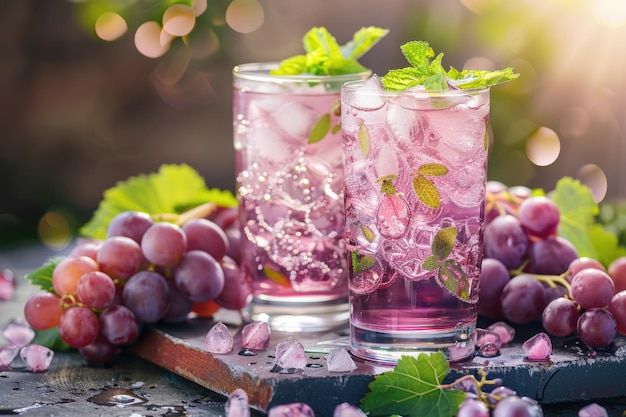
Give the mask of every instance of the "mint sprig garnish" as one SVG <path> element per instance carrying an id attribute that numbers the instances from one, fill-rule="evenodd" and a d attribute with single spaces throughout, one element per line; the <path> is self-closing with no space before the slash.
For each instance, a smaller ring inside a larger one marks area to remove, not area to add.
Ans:
<path id="1" fill-rule="evenodd" d="M 282 61 L 277 69 L 270 71 L 270 75 L 298 75 L 302 74 L 319 75 L 328 75 L 351 74 L 363 72 L 368 70 L 359 63 L 358 59 L 371 49 L 380 39 L 387 35 L 388 30 L 375 27 L 363 27 L 353 35 L 353 39 L 344 45 L 340 45 L 332 34 L 324 27 L 313 27 L 303 38 L 303 44 L 306 54 L 288 58 Z"/>
<path id="2" fill-rule="evenodd" d="M 512 67 L 496 71 L 466 70 L 460 71 L 452 67 L 447 72 L 442 65 L 443 52 L 437 55 L 427 42 L 421 41 L 411 41 L 401 46 L 402 52 L 411 66 L 406 68 L 390 70 L 382 79 L 384 89 L 394 91 L 401 91 L 418 86 L 422 86 L 428 91 L 447 90 L 451 87 L 465 89 L 477 88 L 491 86 L 517 78 L 519 74 L 514 73 Z"/>

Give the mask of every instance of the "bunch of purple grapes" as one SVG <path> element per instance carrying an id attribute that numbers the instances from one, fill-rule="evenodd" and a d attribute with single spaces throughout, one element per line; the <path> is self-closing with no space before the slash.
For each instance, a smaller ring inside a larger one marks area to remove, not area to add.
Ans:
<path id="1" fill-rule="evenodd" d="M 509 187 L 497 182 L 489 182 L 487 193 L 487 206 L 483 245 L 484 255 L 481 272 L 478 311 L 483 317 L 496 320 L 507 320 L 512 323 L 522 325 L 540 321 L 547 333 L 556 337 L 570 336 L 576 333 L 582 342 L 593 348 L 607 347 L 618 333 L 626 335 L 626 257 L 617 258 L 606 268 L 597 260 L 579 256 L 573 244 L 556 233 L 561 219 L 559 207 L 548 197 L 535 195 L 526 187 Z"/>
<path id="2" fill-rule="evenodd" d="M 130 344 L 138 338 L 144 323 L 184 321 L 192 312 L 206 318 L 222 307 L 237 310 L 243 308 L 251 298 L 251 287 L 239 266 L 239 232 L 236 208 L 221 208 L 208 217 L 190 219 L 181 225 L 167 221 L 157 221 L 146 213 L 134 211 L 121 212 L 109 223 L 105 239 L 79 241 L 68 255 L 54 266 L 51 279 L 52 289 L 33 294 L 24 305 L 25 318 L 34 329 L 45 330 L 57 327 L 62 340 L 70 346 L 77 349 L 88 361 L 101 362 L 110 360 L 122 347 Z"/>

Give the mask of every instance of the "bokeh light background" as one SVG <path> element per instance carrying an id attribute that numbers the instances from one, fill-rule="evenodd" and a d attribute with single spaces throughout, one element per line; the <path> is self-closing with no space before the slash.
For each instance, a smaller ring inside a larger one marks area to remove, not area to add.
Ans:
<path id="1" fill-rule="evenodd" d="M 381 75 L 389 69 L 406 66 L 398 46 L 410 40 L 427 40 L 437 52 L 445 52 L 444 65 L 460 68 L 493 69 L 511 66 L 522 75 L 518 80 L 492 89 L 492 139 L 489 178 L 509 184 L 552 189 L 560 177 L 571 176 L 590 186 L 600 204 L 626 199 L 626 2 L 619 0 L 346 0 L 287 1 L 281 0 L 2 0 L 0 8 L 0 247 L 41 239 L 47 246 L 61 248 L 70 242 L 77 227 L 89 220 L 105 189 L 130 176 L 156 171 L 162 163 L 187 163 L 198 170 L 209 186 L 234 190 L 231 108 L 231 68 L 238 63 L 277 60 L 303 52 L 301 38 L 312 26 L 325 26 L 344 44 L 359 27 L 373 25 L 392 31 L 360 61 Z"/>

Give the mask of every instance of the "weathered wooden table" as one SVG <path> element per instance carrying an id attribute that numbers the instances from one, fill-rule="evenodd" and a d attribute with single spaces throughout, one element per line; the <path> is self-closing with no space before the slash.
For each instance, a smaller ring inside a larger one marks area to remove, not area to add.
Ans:
<path id="1" fill-rule="evenodd" d="M 343 332 L 322 334 L 294 335 L 273 332 L 270 349 L 253 357 L 237 355 L 240 342 L 238 315 L 226 312 L 215 319 L 227 323 L 235 335 L 235 351 L 225 355 L 211 355 L 203 350 L 204 337 L 215 321 L 194 319 L 184 326 L 154 326 L 146 328 L 141 340 L 108 365 L 88 365 L 77 353 L 56 353 L 51 367 L 45 374 L 19 371 L 0 371 L 0 414 L 16 414 L 30 416 L 202 416 L 223 416 L 225 396 L 237 387 L 245 388 L 254 407 L 253 415 L 261 416 L 273 405 L 298 401 L 310 404 L 318 416 L 331 416 L 334 406 L 342 402 L 357 404 L 367 391 L 367 386 L 376 374 L 391 369 L 357 361 L 358 369 L 349 373 L 329 373 L 325 363 L 327 350 L 345 343 Z M 575 346 L 556 348 L 549 364 L 528 363 L 524 360 L 521 343 L 533 330 L 525 334 L 523 328 L 512 345 L 502 349 L 502 355 L 488 360 L 490 376 L 503 378 L 505 384 L 522 394 L 540 400 L 547 417 L 575 416 L 582 405 L 596 402 L 607 408 L 611 416 L 624 416 L 626 412 L 626 338 L 618 339 L 613 353 L 603 353 L 593 356 Z M 37 267 L 51 255 L 47 250 L 30 249 L 0 253 L 0 269 L 11 268 L 16 274 L 18 293 L 15 300 L 0 302 L 0 327 L 12 318 L 23 317 L 22 309 L 25 299 L 36 289 L 22 279 L 23 274 Z M 308 365 L 302 373 L 290 375 L 271 373 L 274 348 L 277 343 L 291 337 L 298 339 L 307 348 Z M 478 357 L 453 367 L 449 379 L 467 373 L 475 373 L 483 364 L 483 359 Z"/>

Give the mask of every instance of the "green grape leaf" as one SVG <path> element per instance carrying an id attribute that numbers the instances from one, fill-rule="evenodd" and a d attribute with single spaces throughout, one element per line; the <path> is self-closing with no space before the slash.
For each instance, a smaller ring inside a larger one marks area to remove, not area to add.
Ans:
<path id="1" fill-rule="evenodd" d="M 159 214 L 179 214 L 191 208 L 210 201 L 222 207 L 234 207 L 237 203 L 236 199 L 229 190 L 208 189 L 203 178 L 192 168 L 186 164 L 176 165 L 171 165 L 162 165 L 157 173 L 140 175 L 129 178 L 104 191 L 103 198 L 92 218 L 80 230 L 80 234 L 86 237 L 101 239 L 106 237 L 106 231 L 109 223 L 119 213 L 129 210 L 142 211 L 152 215 Z"/>
<path id="2" fill-rule="evenodd" d="M 53 287 L 52 282 L 52 276 L 54 269 L 59 262 L 64 258 L 62 257 L 52 257 L 47 260 L 43 265 L 36 270 L 26 274 L 25 278 L 30 281 L 33 285 L 38 286 L 43 290 L 48 291 L 52 291 Z"/>
<path id="3" fill-rule="evenodd" d="M 363 120 L 359 118 L 358 123 L 359 128 L 357 133 L 359 145 L 364 156 L 366 159 L 369 155 L 370 148 L 369 143 L 370 141 L 369 134 Z"/>
<path id="4" fill-rule="evenodd" d="M 439 192 L 433 182 L 429 179 L 422 175 L 416 175 L 413 180 L 413 187 L 416 194 L 422 203 L 431 208 L 438 208 L 440 205 L 440 196 Z"/>
<path id="5" fill-rule="evenodd" d="M 427 91 L 444 90 L 449 89 L 449 84 L 457 88 L 467 89 L 492 86 L 504 82 L 518 78 L 519 74 L 514 73 L 513 69 L 507 68 L 503 70 L 493 71 L 465 70 L 459 71 L 452 67 L 447 73 L 442 64 L 443 54 L 436 54 L 426 41 L 410 41 L 401 46 L 401 50 L 411 67 L 390 70 L 382 79 L 384 90 L 401 91 L 421 84 Z"/>
<path id="6" fill-rule="evenodd" d="M 433 240 L 432 247 L 432 253 L 435 258 L 440 261 L 446 259 L 452 252 L 456 240 L 457 234 L 457 229 L 453 226 L 448 226 L 450 227 L 441 228 L 436 234 Z"/>
<path id="7" fill-rule="evenodd" d="M 600 224 L 593 224 L 589 230 L 589 237 L 598 257 L 597 260 L 601 262 L 607 268 L 617 257 L 626 256 L 626 248 L 620 246 L 619 238 L 616 234 L 607 230 Z"/>
<path id="8" fill-rule="evenodd" d="M 455 259 L 447 259 L 439 269 L 438 272 L 437 280 L 440 285 L 445 288 L 453 295 L 462 300 L 466 301 L 470 301 L 470 288 L 468 279 L 460 264 Z"/>
<path id="9" fill-rule="evenodd" d="M 598 205 L 594 201 L 593 196 L 589 188 L 580 183 L 580 181 L 567 177 L 563 177 L 557 182 L 552 199 L 558 207 L 560 212 L 560 220 L 558 228 L 558 234 L 571 242 L 576 248 L 580 257 L 587 257 L 598 259 L 599 255 L 594 247 L 589 234 L 590 227 L 594 224 L 595 218 L 599 211 Z"/>
<path id="10" fill-rule="evenodd" d="M 353 39 L 341 47 L 334 36 L 324 27 L 313 27 L 304 36 L 302 40 L 306 55 L 298 55 L 281 61 L 279 67 L 269 72 L 273 75 L 296 75 L 300 74 L 327 75 L 350 74 L 363 72 L 367 70 L 357 60 L 368 51 L 382 38 L 387 34 L 388 30 L 372 27 L 363 27 L 353 35 Z"/>
<path id="11" fill-rule="evenodd" d="M 466 394 L 459 390 L 447 389 L 442 387 L 442 382 L 449 371 L 449 365 L 441 351 L 429 355 L 422 353 L 416 358 L 408 356 L 403 356 L 393 370 L 376 375 L 374 380 L 368 386 L 370 390 L 361 400 L 360 407 L 371 417 L 397 415 L 412 417 L 448 417 L 456 415 L 460 404 L 465 399 Z"/>
<path id="12" fill-rule="evenodd" d="M 360 226 L 361 231 L 366 240 L 371 243 L 372 242 L 373 242 L 376 237 L 376 236 L 375 232 L 370 229 L 369 227 L 365 226 Z"/>
<path id="13" fill-rule="evenodd" d="M 56 352 L 62 352 L 75 350 L 65 342 L 63 340 L 60 336 L 59 331 L 57 326 L 46 330 L 35 330 L 35 337 L 31 343 L 41 345 L 46 347 Z"/>
<path id="14" fill-rule="evenodd" d="M 445 165 L 437 163 L 428 163 L 420 166 L 417 172 L 420 174 L 428 176 L 441 176 L 447 174 L 449 171 Z"/>
<path id="15" fill-rule="evenodd" d="M 331 128 L 331 117 L 330 113 L 326 113 L 318 120 L 317 120 L 312 129 L 308 139 L 308 143 L 311 144 L 316 143 L 320 141 L 327 135 Z"/>

